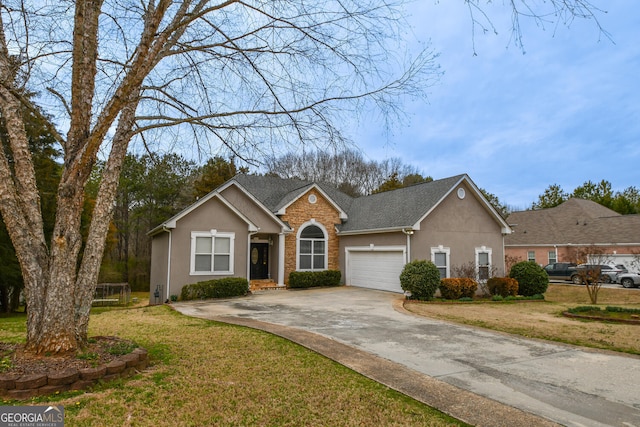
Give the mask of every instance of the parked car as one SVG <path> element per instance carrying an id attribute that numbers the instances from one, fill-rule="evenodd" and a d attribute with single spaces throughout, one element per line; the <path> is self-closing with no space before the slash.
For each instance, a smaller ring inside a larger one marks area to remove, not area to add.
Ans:
<path id="1" fill-rule="evenodd" d="M 600 275 L 600 281 L 604 283 L 615 283 L 618 279 L 618 275 L 629 271 L 623 265 L 619 264 L 615 265 L 603 264 L 579 264 L 571 276 L 571 281 L 575 284 L 583 284 L 583 277 L 592 277 L 595 273 L 595 271 L 599 269 Z"/>
<path id="2" fill-rule="evenodd" d="M 625 288 L 640 287 L 640 274 L 627 272 L 626 273 L 622 273 L 618 275 L 618 280 L 621 285 Z"/>
<path id="3" fill-rule="evenodd" d="M 556 263 L 552 263 L 545 266 L 544 269 L 547 273 L 550 280 L 571 280 L 571 275 L 575 272 L 577 264 L 573 263 L 561 262 Z"/>

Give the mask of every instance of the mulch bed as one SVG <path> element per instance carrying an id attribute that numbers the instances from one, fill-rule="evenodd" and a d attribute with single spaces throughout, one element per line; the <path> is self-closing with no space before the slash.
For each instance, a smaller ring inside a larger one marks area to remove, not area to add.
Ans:
<path id="1" fill-rule="evenodd" d="M 0 361 L 8 357 L 8 368 L 3 369 L 4 364 L 0 363 L 0 373 L 13 373 L 22 375 L 45 374 L 71 368 L 81 369 L 94 367 L 100 365 L 107 364 L 118 358 L 121 355 L 109 353 L 115 345 L 128 344 L 133 344 L 132 342 L 111 336 L 112 337 L 99 336 L 91 339 L 87 346 L 82 350 L 82 354 L 87 355 L 87 358 L 79 358 L 75 355 L 62 357 L 58 356 L 35 356 L 24 352 L 24 344 L 0 343 Z"/>

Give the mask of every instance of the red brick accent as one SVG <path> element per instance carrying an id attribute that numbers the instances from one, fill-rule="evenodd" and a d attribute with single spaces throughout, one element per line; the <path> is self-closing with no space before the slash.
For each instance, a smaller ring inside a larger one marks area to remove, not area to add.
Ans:
<path id="1" fill-rule="evenodd" d="M 297 235 L 301 225 L 313 219 L 324 227 L 328 234 L 328 268 L 334 270 L 339 270 L 339 239 L 336 233 L 335 226 L 341 222 L 338 210 L 318 191 L 315 188 L 305 193 L 285 209 L 287 213 L 280 218 L 287 222 L 294 231 L 285 237 L 285 283 L 288 284 L 288 277 L 291 272 L 296 270 L 296 265 Z M 315 195 L 317 200 L 316 203 L 309 203 L 309 195 Z"/>

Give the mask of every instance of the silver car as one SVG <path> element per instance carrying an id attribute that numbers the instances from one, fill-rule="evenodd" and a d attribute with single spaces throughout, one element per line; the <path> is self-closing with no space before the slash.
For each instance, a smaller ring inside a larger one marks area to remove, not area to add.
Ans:
<path id="1" fill-rule="evenodd" d="M 625 288 L 640 287 L 640 274 L 636 273 L 620 273 L 617 278 L 618 282 Z"/>
<path id="2" fill-rule="evenodd" d="M 618 275 L 629 272 L 622 264 L 613 265 L 615 264 L 581 264 L 576 267 L 576 271 L 571 277 L 572 282 L 576 284 L 582 284 L 583 277 L 593 277 L 596 271 L 599 271 L 600 277 L 600 281 L 604 283 L 617 283 Z"/>

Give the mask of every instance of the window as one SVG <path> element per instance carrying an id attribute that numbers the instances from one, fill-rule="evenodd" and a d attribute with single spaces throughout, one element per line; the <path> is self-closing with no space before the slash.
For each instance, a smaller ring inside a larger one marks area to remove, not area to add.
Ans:
<path id="1" fill-rule="evenodd" d="M 483 246 L 475 249 L 476 255 L 476 262 L 477 276 L 479 281 L 486 281 L 489 279 L 491 267 L 491 260 L 492 250 Z"/>
<path id="2" fill-rule="evenodd" d="M 534 262 L 536 261 L 535 256 L 535 251 L 528 251 L 527 257 L 528 259 L 528 261 Z"/>
<path id="3" fill-rule="evenodd" d="M 450 249 L 442 246 L 438 246 L 440 247 L 431 248 L 431 255 L 432 261 L 438 269 L 440 273 L 440 278 L 445 278 L 449 277 L 449 267 Z"/>
<path id="4" fill-rule="evenodd" d="M 222 274 L 233 274 L 233 263 L 234 233 L 221 233 L 214 230 L 207 232 L 192 232 L 191 239 L 191 275 Z"/>
<path id="5" fill-rule="evenodd" d="M 548 264 L 553 264 L 557 262 L 556 253 L 555 251 L 549 251 L 548 254 Z"/>
<path id="6" fill-rule="evenodd" d="M 325 232 L 319 225 L 314 223 L 301 227 L 298 239 L 298 270 L 308 271 L 327 270 L 327 240 Z"/>

